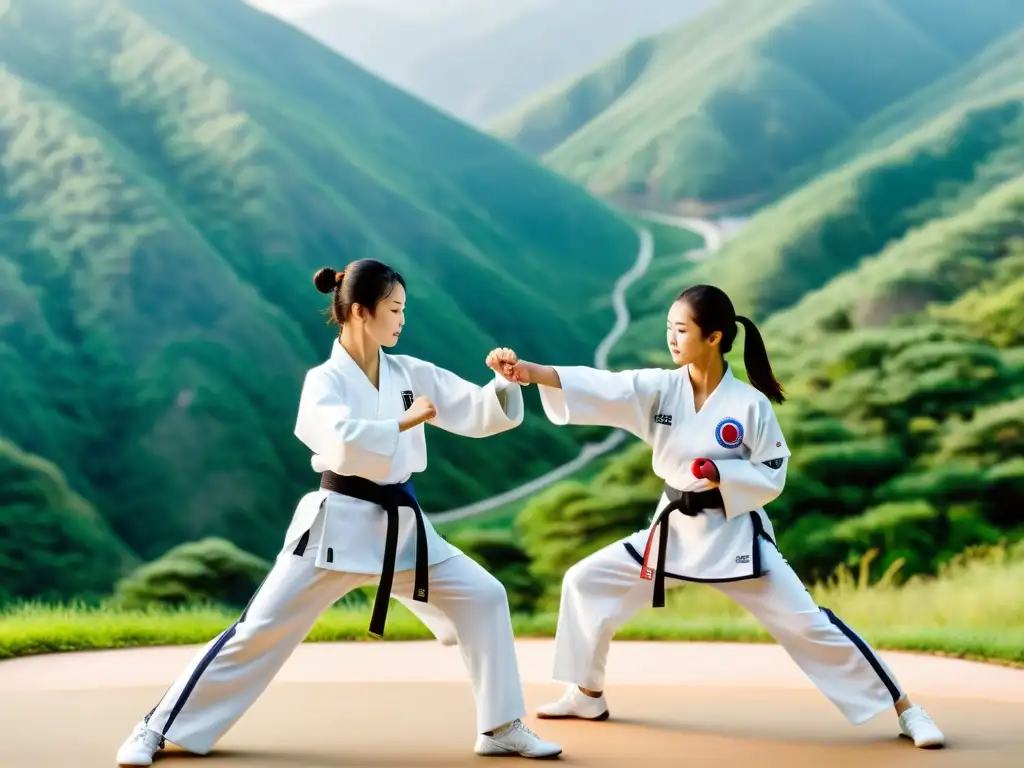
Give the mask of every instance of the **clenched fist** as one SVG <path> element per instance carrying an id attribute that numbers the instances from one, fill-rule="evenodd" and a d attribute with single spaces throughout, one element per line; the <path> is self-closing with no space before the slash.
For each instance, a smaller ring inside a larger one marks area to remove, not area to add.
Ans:
<path id="1" fill-rule="evenodd" d="M 716 483 L 720 481 L 720 476 L 717 466 L 712 460 L 704 458 L 698 458 L 691 463 L 691 473 L 699 479 L 707 479 Z"/>
<path id="2" fill-rule="evenodd" d="M 515 373 L 515 368 L 518 362 L 517 354 L 509 348 L 496 348 L 487 354 L 486 361 L 487 366 L 511 382 L 516 382 Z"/>
<path id="3" fill-rule="evenodd" d="M 400 431 L 404 431 L 420 424 L 434 418 L 437 414 L 436 407 L 430 398 L 426 396 L 419 396 L 413 402 L 400 421 L 399 420 Z"/>

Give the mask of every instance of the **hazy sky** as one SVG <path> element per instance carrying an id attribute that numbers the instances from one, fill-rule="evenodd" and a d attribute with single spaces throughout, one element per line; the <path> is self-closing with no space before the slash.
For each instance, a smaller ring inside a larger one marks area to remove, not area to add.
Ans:
<path id="1" fill-rule="evenodd" d="M 301 16 L 321 6 L 329 4 L 333 0 L 246 0 L 249 4 L 262 10 L 284 18 L 292 18 Z"/>
<path id="2" fill-rule="evenodd" d="M 367 7 L 377 7 L 399 15 L 414 18 L 428 18 L 447 13 L 453 10 L 470 4 L 473 0 L 246 0 L 253 6 L 283 18 L 298 18 L 320 7 L 337 3 Z"/>

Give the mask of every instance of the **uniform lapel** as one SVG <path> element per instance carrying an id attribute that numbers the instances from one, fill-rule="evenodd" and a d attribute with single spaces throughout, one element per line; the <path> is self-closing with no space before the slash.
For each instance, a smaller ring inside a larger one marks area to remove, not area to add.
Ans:
<path id="1" fill-rule="evenodd" d="M 727 365 L 723 378 L 707 398 L 698 412 L 695 406 L 694 392 L 687 370 L 684 375 L 684 398 L 689 418 L 695 421 L 699 420 L 714 412 L 728 396 L 728 391 L 731 387 L 734 378 L 731 366 Z"/>
<path id="2" fill-rule="evenodd" d="M 390 362 L 388 357 L 381 348 L 379 354 L 379 385 L 377 396 L 376 418 L 381 419 L 387 418 L 393 414 L 396 408 L 392 400 L 395 394 L 392 390 Z"/>
<path id="3" fill-rule="evenodd" d="M 735 378 L 730 367 L 728 368 L 721 381 L 706 401 L 698 416 L 702 420 L 698 422 L 702 434 L 707 434 L 713 440 L 717 450 L 725 449 L 730 452 L 739 447 L 743 439 L 742 413 L 735 412 Z"/>
<path id="4" fill-rule="evenodd" d="M 340 343 L 340 341 L 335 340 L 331 355 L 331 359 L 340 369 L 345 377 L 345 381 L 354 384 L 356 388 L 356 393 L 366 408 L 368 412 L 376 413 L 380 406 L 380 399 L 378 391 L 363 371 Z M 384 385 L 384 371 L 383 362 L 380 377 L 380 383 Z"/>

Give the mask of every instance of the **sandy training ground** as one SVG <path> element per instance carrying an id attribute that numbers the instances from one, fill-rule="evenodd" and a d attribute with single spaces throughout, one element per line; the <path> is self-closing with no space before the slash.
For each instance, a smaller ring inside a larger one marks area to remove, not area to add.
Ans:
<path id="1" fill-rule="evenodd" d="M 602 723 L 537 720 L 532 708 L 559 695 L 563 687 L 550 681 L 552 643 L 547 640 L 522 640 L 517 646 L 532 728 L 565 748 L 557 762 L 578 766 L 759 766 L 895 766 L 1024 766 L 1024 671 L 970 662 L 892 652 L 883 654 L 912 696 L 930 711 L 948 737 L 945 750 L 921 750 L 899 737 L 895 715 L 889 711 L 864 726 L 851 727 L 776 645 L 615 642 L 611 651 L 607 689 L 612 718 Z M 246 768 L 342 768 L 396 766 L 484 766 L 495 759 L 473 755 L 474 723 L 472 696 L 458 650 L 430 642 L 303 644 L 264 695 L 208 756 L 197 758 L 168 745 L 155 766 Z M 39 656 L 0 662 L 0 768 L 88 768 L 113 766 L 116 749 L 140 716 L 149 710 L 197 648 L 189 646 Z M 535 764 L 511 757 L 497 765 Z"/>

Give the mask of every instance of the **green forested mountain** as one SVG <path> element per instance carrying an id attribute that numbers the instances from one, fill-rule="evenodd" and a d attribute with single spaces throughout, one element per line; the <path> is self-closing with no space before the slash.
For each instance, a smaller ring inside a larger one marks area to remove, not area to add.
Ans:
<path id="1" fill-rule="evenodd" d="M 438 47 L 416 61 L 402 81 L 409 91 L 421 95 L 429 102 L 475 125 L 484 126 L 539 91 L 578 75 L 638 37 L 670 28 L 718 0 L 540 0 L 498 25 Z"/>
<path id="2" fill-rule="evenodd" d="M 95 596 L 106 594 L 112 582 L 127 569 L 137 564 L 138 559 L 111 529 L 108 523 L 87 501 L 70 489 L 60 470 L 50 462 L 26 454 L 8 441 L 0 438 L 0 551 L 0 604 L 11 598 L 30 596 L 45 600 L 60 600 L 70 595 Z"/>
<path id="3" fill-rule="evenodd" d="M 664 316 L 673 297 L 690 283 L 711 282 L 729 290 L 741 312 L 757 319 L 790 401 L 777 409 L 793 451 L 786 493 L 769 508 L 786 558 L 807 578 L 828 575 L 837 564 L 854 562 L 870 548 L 881 549 L 876 574 L 902 560 L 902 574 L 929 573 L 968 545 L 1024 536 L 1024 522 L 1018 512 L 1024 500 L 1024 123 L 1024 52 L 1021 33 L 1015 31 L 929 88 L 897 102 L 834 151 L 818 177 L 755 216 L 738 237 L 710 259 L 694 264 L 664 253 L 628 296 L 638 320 L 612 354 L 612 366 L 671 365 L 664 347 Z M 586 552 L 647 523 L 661 486 L 650 472 L 650 450 L 636 442 L 608 464 L 594 483 L 564 483 L 537 497 L 521 514 L 517 528 L 535 575 L 552 595 L 565 568 Z M 742 372 L 742 333 L 731 363 Z"/>
<path id="4" fill-rule="evenodd" d="M 612 363 L 629 364 L 643 360 L 653 326 L 659 334 L 665 306 L 685 283 L 712 281 L 727 291 L 746 314 L 762 320 L 804 300 L 803 307 L 774 326 L 784 333 L 813 318 L 806 307 L 817 307 L 818 314 L 839 313 L 832 321 L 843 325 L 842 314 L 868 290 L 867 274 L 892 282 L 887 291 L 899 293 L 902 302 L 912 301 L 902 271 L 943 253 L 948 261 L 964 265 L 963 252 L 930 248 L 950 225 L 945 219 L 957 216 L 954 228 L 975 213 L 986 218 L 1000 203 L 1014 201 L 1024 169 L 1024 30 L 1015 31 L 995 42 L 989 49 L 926 89 L 894 104 L 819 162 L 820 173 L 776 203 L 759 210 L 736 238 L 726 243 L 713 259 L 697 263 L 662 264 L 660 279 L 635 285 L 631 298 L 640 316 L 627 338 L 613 352 Z M 870 302 L 855 310 L 866 320 L 880 317 Z M 888 246 L 897 250 L 881 263 L 867 258 Z M 963 275 L 956 291 L 972 284 L 979 276 L 973 273 Z M 827 292 L 812 293 L 845 273 Z M 865 259 L 864 270 L 851 271 Z"/>
<path id="5" fill-rule="evenodd" d="M 541 156 L 549 166 L 603 194 L 634 203 L 663 206 L 689 202 L 742 205 L 745 201 L 771 199 L 807 176 L 807 167 L 886 109 L 958 69 L 1002 35 L 1024 24 L 1024 4 L 1011 0 L 977 0 L 968 6 L 954 0 L 786 0 L 770 3 L 755 0 L 725 0 L 669 32 L 643 39 L 564 89 L 545 93 L 496 124 L 493 131 L 525 150 Z M 898 114 L 888 118 L 898 137 Z M 867 133 L 882 137 L 874 125 Z"/>
<path id="6" fill-rule="evenodd" d="M 417 0 L 403 0 L 393 3 L 340 1 L 330 3 L 294 20 L 296 26 L 376 74 L 447 113 L 480 127 L 532 96 L 537 91 L 577 76 L 640 36 L 667 29 L 718 0 L 480 0 L 440 4 Z"/>
<path id="7" fill-rule="evenodd" d="M 123 551 L 149 560 L 177 542 L 221 535 L 261 557 L 275 552 L 297 497 L 318 482 L 291 428 L 303 373 L 327 354 L 333 336 L 310 278 L 317 267 L 378 256 L 405 272 L 410 288 L 408 328 L 397 351 L 424 356 L 479 383 L 489 379 L 483 356 L 497 343 L 586 363 L 613 320 L 607 296 L 615 277 L 634 260 L 638 241 L 630 224 L 565 180 L 376 79 L 297 31 L 234 0 L 11 0 L 0 3 L 0 421 L 6 473 L 23 479 L 0 485 L 0 528 L 31 513 L 54 547 L 70 546 L 70 520 L 103 519 L 80 545 L 99 562 Z M 523 428 L 479 446 L 430 430 L 431 468 L 418 487 L 428 510 L 458 505 L 507 488 L 577 453 L 575 436 L 530 416 Z M 12 554 L 22 546 L 14 535 L 3 537 Z"/>

